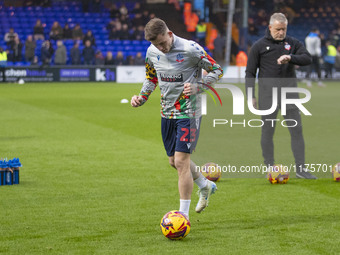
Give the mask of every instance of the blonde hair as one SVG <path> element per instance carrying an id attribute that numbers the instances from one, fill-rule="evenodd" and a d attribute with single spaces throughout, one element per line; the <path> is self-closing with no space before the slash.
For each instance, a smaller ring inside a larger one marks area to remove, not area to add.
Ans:
<path id="1" fill-rule="evenodd" d="M 151 41 L 156 40 L 157 36 L 160 35 L 165 35 L 165 33 L 169 30 L 165 22 L 162 20 L 158 18 L 153 18 L 147 23 L 144 30 L 145 34 L 145 38 L 147 41 Z"/>

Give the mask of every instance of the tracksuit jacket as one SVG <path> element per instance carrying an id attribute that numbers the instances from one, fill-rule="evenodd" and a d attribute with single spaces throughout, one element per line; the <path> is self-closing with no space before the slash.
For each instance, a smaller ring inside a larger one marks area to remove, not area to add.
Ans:
<path id="1" fill-rule="evenodd" d="M 302 43 L 293 37 L 287 36 L 284 40 L 280 41 L 274 40 L 268 28 L 264 37 L 255 42 L 250 51 L 246 69 L 246 89 L 251 86 L 254 92 L 253 97 L 255 97 L 255 81 L 257 70 L 259 70 L 258 75 L 259 94 L 258 98 L 259 108 L 261 110 L 265 110 L 270 108 L 272 104 L 272 88 L 277 87 L 278 89 L 278 103 L 280 108 L 281 94 L 281 87 L 297 87 L 295 68 L 295 65 L 303 66 L 311 64 L 311 56 Z M 291 59 L 289 63 L 281 65 L 277 64 L 277 59 L 283 55 L 290 55 Z M 298 93 L 289 93 L 286 98 L 299 98 Z M 287 109 L 297 106 L 288 104 Z"/>

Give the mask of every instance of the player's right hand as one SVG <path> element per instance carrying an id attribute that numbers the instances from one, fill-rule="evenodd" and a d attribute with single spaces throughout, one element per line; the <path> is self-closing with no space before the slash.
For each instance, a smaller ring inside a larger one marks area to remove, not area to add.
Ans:
<path id="1" fill-rule="evenodd" d="M 135 95 L 131 98 L 131 102 L 130 102 L 132 107 L 137 107 L 141 106 L 142 101 L 142 97 L 140 96 Z"/>
<path id="2" fill-rule="evenodd" d="M 184 88 L 183 93 L 187 96 L 195 95 L 197 92 L 197 85 L 189 83 L 185 83 L 184 86 Z"/>

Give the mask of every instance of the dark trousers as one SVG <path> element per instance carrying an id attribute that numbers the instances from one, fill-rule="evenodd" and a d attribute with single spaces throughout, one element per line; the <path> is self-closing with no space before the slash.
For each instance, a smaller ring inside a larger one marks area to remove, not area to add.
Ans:
<path id="1" fill-rule="evenodd" d="M 287 110 L 285 117 L 283 116 L 286 120 L 291 119 L 295 120 L 298 124 L 294 127 L 288 127 L 290 133 L 291 139 L 291 148 L 294 156 L 297 169 L 299 169 L 304 166 L 305 160 L 305 148 L 303 135 L 302 130 L 301 116 L 298 109 Z M 269 121 L 266 121 L 266 119 L 276 119 L 279 109 L 278 109 L 273 113 L 262 117 L 264 124 L 262 127 L 261 140 L 262 153 L 264 158 L 264 163 L 267 165 L 274 165 L 274 146 L 273 139 L 275 128 L 275 122 Z M 294 126 L 296 122 L 292 121 L 286 121 L 284 125 L 290 126 Z"/>
<path id="2" fill-rule="evenodd" d="M 312 56 L 312 65 L 311 63 L 308 67 L 308 69 L 307 73 L 306 78 L 310 78 L 310 74 L 312 73 L 313 69 L 314 69 L 318 76 L 318 79 L 322 78 L 321 77 L 320 60 L 318 56 Z"/>
<path id="3" fill-rule="evenodd" d="M 325 78 L 332 78 L 332 73 L 334 65 L 334 64 L 326 62 L 325 63 L 325 72 L 326 72 L 325 74 Z"/>
<path id="4" fill-rule="evenodd" d="M 6 72 L 5 74 L 6 70 L 6 67 L 2 66 L 0 66 L 0 71 L 2 74 L 2 82 L 6 82 Z"/>

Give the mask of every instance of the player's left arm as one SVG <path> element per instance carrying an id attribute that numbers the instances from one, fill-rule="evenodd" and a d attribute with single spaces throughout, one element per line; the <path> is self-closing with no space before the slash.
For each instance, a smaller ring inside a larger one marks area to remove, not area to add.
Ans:
<path id="1" fill-rule="evenodd" d="M 208 74 L 202 79 L 201 83 L 205 85 L 205 84 L 211 86 L 215 84 L 218 80 L 222 78 L 223 74 L 223 71 L 220 65 L 216 63 L 216 62 L 212 57 L 208 55 L 204 49 L 198 44 L 193 44 L 195 45 L 192 45 L 191 53 L 192 61 L 196 62 L 198 67 L 204 69 Z M 197 86 L 196 85 L 192 86 L 193 85 L 189 83 L 185 83 L 187 84 L 184 84 L 184 94 L 189 95 L 197 93 L 203 92 L 203 87 L 201 85 Z M 207 89 L 206 86 L 204 89 Z"/>
<path id="2" fill-rule="evenodd" d="M 223 74 L 223 70 L 219 64 L 209 55 L 203 50 L 203 47 L 202 49 L 204 53 L 204 54 L 199 55 L 200 59 L 198 63 L 198 66 L 205 70 L 208 74 L 203 78 L 203 83 L 208 85 L 212 85 L 222 78 Z"/>
<path id="3" fill-rule="evenodd" d="M 312 63 L 312 58 L 310 54 L 301 42 L 297 41 L 295 41 L 295 50 L 289 55 L 290 57 L 289 63 L 296 65 L 303 66 L 308 65 Z"/>

